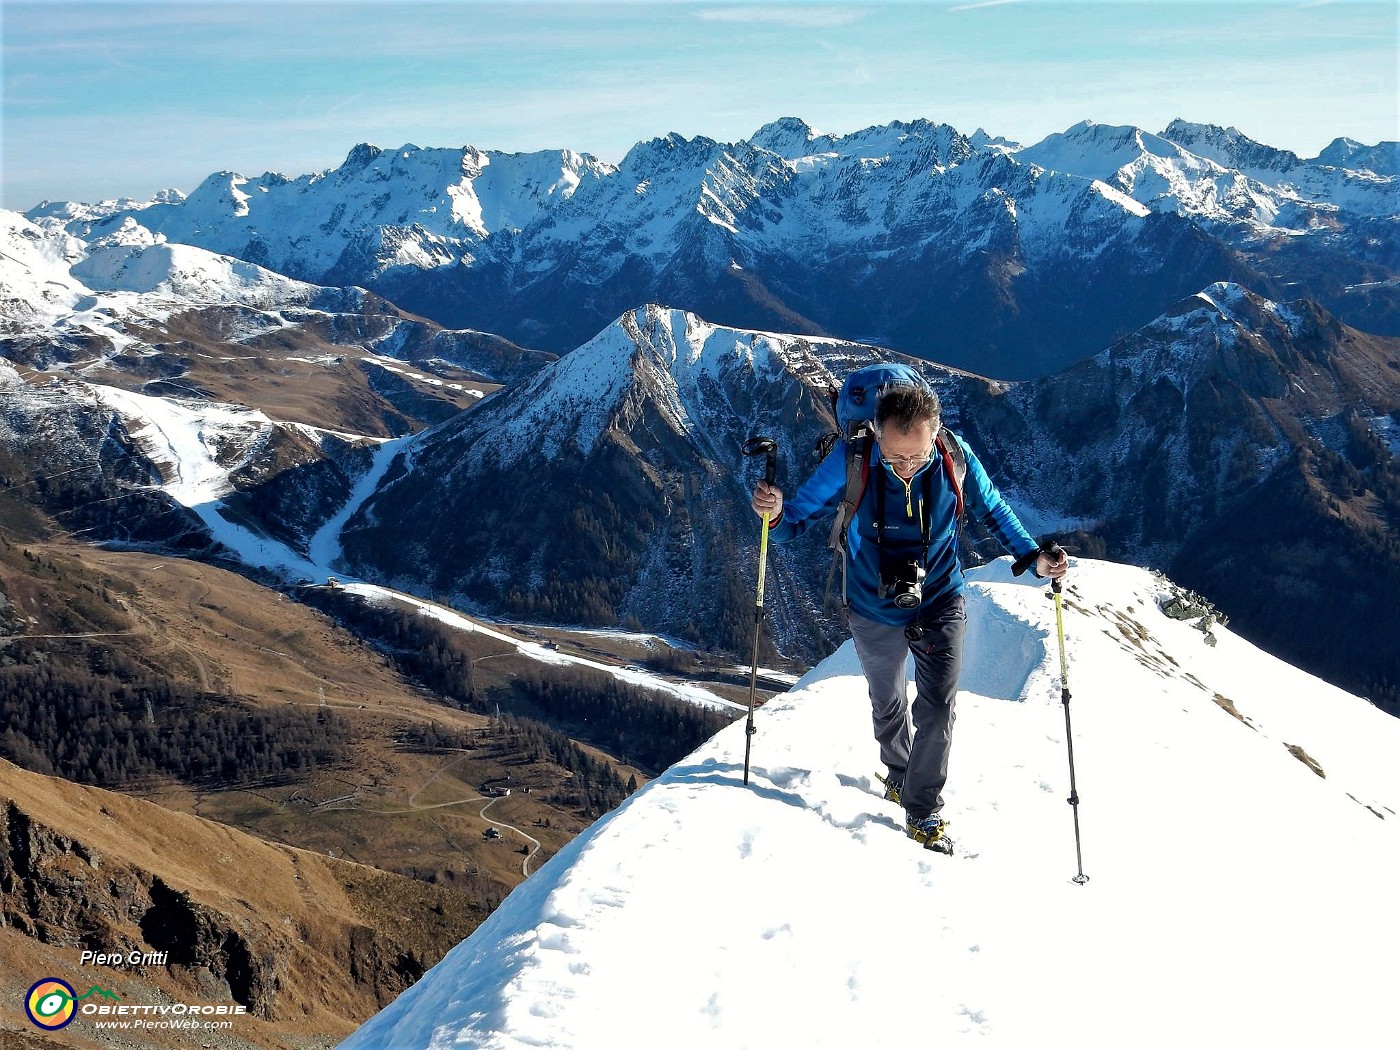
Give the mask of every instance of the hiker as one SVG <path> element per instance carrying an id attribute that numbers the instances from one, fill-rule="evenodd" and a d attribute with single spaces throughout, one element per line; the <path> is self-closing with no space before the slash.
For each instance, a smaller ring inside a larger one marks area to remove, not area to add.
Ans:
<path id="1" fill-rule="evenodd" d="M 1040 546 L 1028 534 L 963 440 L 942 427 L 938 395 L 909 369 L 915 381 L 878 388 L 873 401 L 873 441 L 868 441 L 868 473 L 861 492 L 851 492 L 850 440 L 839 441 L 790 501 L 778 486 L 759 481 L 751 500 L 755 513 L 769 515 L 771 540 L 784 543 L 802 534 L 816 522 L 842 512 L 843 499 L 855 504 L 840 538 L 843 548 L 843 599 L 853 640 L 869 689 L 875 737 L 885 769 L 885 797 L 905 807 L 907 834 L 927 847 L 950 853 L 942 810 L 965 628 L 964 576 L 957 549 L 963 503 L 1016 559 L 1017 576 L 1029 568 L 1040 578 L 1062 578 L 1069 564 L 1061 549 Z M 914 653 L 916 693 L 912 708 L 907 698 L 906 659 Z"/>

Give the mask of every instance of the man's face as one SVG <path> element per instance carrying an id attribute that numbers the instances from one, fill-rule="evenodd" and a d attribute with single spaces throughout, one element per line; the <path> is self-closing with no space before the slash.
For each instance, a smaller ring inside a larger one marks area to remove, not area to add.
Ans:
<path id="1" fill-rule="evenodd" d="M 933 426 L 929 420 L 922 420 L 906 431 L 893 424 L 888 424 L 883 428 L 878 440 L 883 458 L 901 479 L 908 481 L 930 461 L 934 444 Z"/>

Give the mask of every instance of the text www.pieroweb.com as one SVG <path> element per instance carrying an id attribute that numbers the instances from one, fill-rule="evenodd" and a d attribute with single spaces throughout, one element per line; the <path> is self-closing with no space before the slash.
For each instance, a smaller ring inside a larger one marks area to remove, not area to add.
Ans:
<path id="1" fill-rule="evenodd" d="M 138 1005 L 124 1004 L 120 1006 L 88 1004 L 80 1010 L 98 1029 L 139 1031 L 170 1030 L 208 1031 L 231 1030 L 234 1026 L 233 1017 L 246 1015 L 246 1006 L 204 1006 L 184 1004 Z"/>

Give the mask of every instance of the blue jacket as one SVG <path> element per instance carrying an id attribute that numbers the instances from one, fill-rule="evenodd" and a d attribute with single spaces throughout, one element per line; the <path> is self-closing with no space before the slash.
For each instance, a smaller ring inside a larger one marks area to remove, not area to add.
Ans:
<path id="1" fill-rule="evenodd" d="M 959 526 L 956 514 L 956 494 L 938 455 L 906 484 L 882 461 L 877 441 L 874 446 L 867 485 L 847 529 L 847 599 L 852 610 L 869 619 L 893 625 L 909 624 L 924 610 L 963 590 L 965 580 L 957 549 Z M 810 526 L 834 515 L 846 492 L 846 444 L 839 441 L 813 474 L 784 505 L 777 519 L 770 524 L 770 540 L 783 543 L 805 533 Z M 1006 550 L 1018 559 L 1037 550 L 1036 544 L 989 478 L 982 464 L 962 440 L 954 434 L 968 461 L 963 494 L 966 511 L 988 528 Z M 917 610 L 898 609 L 890 596 L 880 597 L 880 553 L 876 541 L 877 486 L 882 485 L 885 491 L 884 553 L 886 562 L 914 559 L 924 561 L 923 601 Z M 923 556 L 924 475 L 930 471 L 928 556 Z"/>

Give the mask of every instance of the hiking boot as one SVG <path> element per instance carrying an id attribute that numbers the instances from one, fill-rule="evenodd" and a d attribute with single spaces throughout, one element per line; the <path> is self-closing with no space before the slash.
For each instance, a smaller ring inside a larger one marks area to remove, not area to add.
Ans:
<path id="1" fill-rule="evenodd" d="M 883 799 L 900 805 L 903 786 L 903 777 L 892 773 L 887 777 L 877 773 L 876 778 L 884 787 Z"/>
<path id="2" fill-rule="evenodd" d="M 937 842 L 943 838 L 947 823 L 939 814 L 931 814 L 927 816 L 916 818 L 908 815 L 906 822 L 906 829 L 909 837 L 928 848 L 935 848 L 932 844 Z"/>

